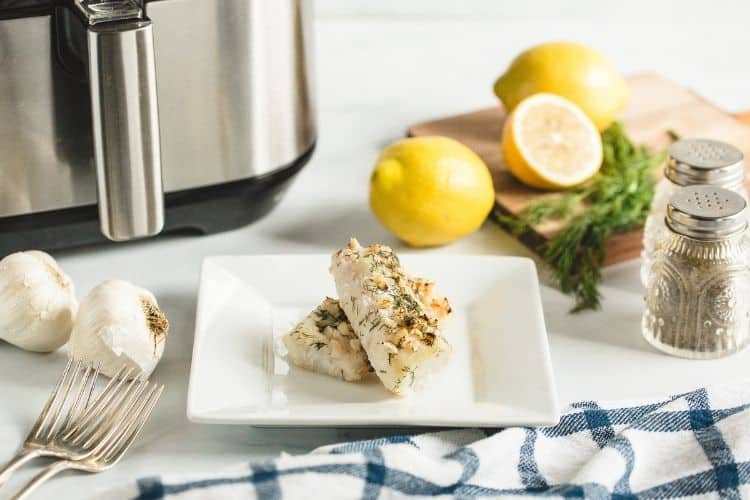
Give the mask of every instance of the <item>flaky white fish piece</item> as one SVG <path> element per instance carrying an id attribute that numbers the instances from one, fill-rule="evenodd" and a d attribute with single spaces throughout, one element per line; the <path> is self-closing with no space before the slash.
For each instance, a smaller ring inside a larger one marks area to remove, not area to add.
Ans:
<path id="1" fill-rule="evenodd" d="M 352 382 L 361 380 L 371 369 L 367 356 L 342 309 L 337 299 L 327 298 L 307 316 L 289 333 L 282 340 L 288 352 L 288 358 L 290 362 L 305 369 L 341 378 Z M 434 282 L 421 278 L 409 278 L 409 285 L 417 295 L 420 301 L 434 313 L 439 320 L 450 315 L 451 308 L 447 298 L 435 295 Z"/>
<path id="2" fill-rule="evenodd" d="M 334 278 L 341 308 L 345 313 L 359 339 L 376 374 L 387 389 L 399 395 L 406 395 L 423 385 L 430 376 L 446 364 L 451 357 L 452 349 L 439 328 L 439 319 L 430 306 L 425 305 L 413 287 L 410 279 L 393 250 L 387 246 L 375 244 L 364 248 L 353 238 L 347 246 L 333 255 L 330 270 Z M 447 312 L 451 308 L 446 301 Z"/>
<path id="3" fill-rule="evenodd" d="M 281 339 L 288 351 L 288 358 L 292 363 L 305 369 L 341 378 L 347 381 L 358 381 L 368 373 L 371 369 L 367 356 L 337 300 L 331 298 L 327 298 L 307 316 L 288 334 Z"/>
<path id="4" fill-rule="evenodd" d="M 448 317 L 452 311 L 448 298 L 435 293 L 435 282 L 427 279 L 418 277 L 414 278 L 407 277 L 409 286 L 415 293 L 419 301 L 440 321 Z"/>

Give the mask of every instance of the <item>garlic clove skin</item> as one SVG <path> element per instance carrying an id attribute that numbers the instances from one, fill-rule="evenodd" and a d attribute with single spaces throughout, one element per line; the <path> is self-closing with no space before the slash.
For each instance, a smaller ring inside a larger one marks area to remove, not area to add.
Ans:
<path id="1" fill-rule="evenodd" d="M 78 307 L 73 282 L 52 257 L 44 252 L 33 250 L 11 254 L 0 260 L 0 339 L 26 350 L 37 352 L 51 352 L 56 350 L 67 342 L 71 332 Z"/>
<path id="2" fill-rule="evenodd" d="M 110 280 L 96 286 L 81 303 L 68 346 L 71 356 L 99 367 L 101 373 L 112 378 L 123 365 L 134 369 L 133 377 L 147 378 L 152 372 L 162 356 L 168 331 L 168 321 L 160 310 L 153 294 L 126 281 Z"/>

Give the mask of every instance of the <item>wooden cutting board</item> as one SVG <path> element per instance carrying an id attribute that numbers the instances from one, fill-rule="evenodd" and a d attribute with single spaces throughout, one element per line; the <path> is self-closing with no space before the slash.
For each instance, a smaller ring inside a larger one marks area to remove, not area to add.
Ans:
<path id="1" fill-rule="evenodd" d="M 698 137 L 722 140 L 738 147 L 750 158 L 750 112 L 733 116 L 720 109 L 692 91 L 656 74 L 638 74 L 627 78 L 631 93 L 629 106 L 621 116 L 628 133 L 635 142 L 646 144 L 655 150 L 662 150 L 671 142 L 667 131 L 673 131 L 683 138 Z M 409 136 L 441 135 L 451 137 L 467 145 L 482 157 L 491 170 L 495 187 L 497 207 L 503 212 L 517 214 L 545 193 L 522 185 L 513 178 L 505 166 L 499 147 L 501 134 L 506 114 L 501 106 L 490 108 L 413 125 L 408 130 Z M 606 266 L 638 257 L 642 247 L 642 230 L 614 235 L 607 244 Z M 562 223 L 555 221 L 544 222 L 520 239 L 533 250 L 538 250 L 543 243 L 562 229 Z"/>

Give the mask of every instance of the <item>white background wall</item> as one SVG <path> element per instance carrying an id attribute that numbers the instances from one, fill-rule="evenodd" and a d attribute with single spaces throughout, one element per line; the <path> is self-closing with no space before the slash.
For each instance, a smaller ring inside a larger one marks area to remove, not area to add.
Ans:
<path id="1" fill-rule="evenodd" d="M 741 16 L 750 13 L 750 6 L 746 0 L 527 0 L 314 0 L 317 14 L 326 17 L 347 17 L 351 16 L 416 18 L 420 20 L 433 19 L 465 19 L 472 20 L 481 19 L 514 20 L 550 18 L 564 22 L 574 20 L 599 19 L 614 22 L 688 21 L 700 24 L 707 14 L 714 21 L 742 23 Z"/>
<path id="2" fill-rule="evenodd" d="M 512 56 L 526 47 L 543 41 L 561 39 L 578 41 L 593 45 L 608 54 L 622 72 L 657 71 L 693 88 L 727 109 L 736 110 L 750 108 L 750 1 L 744 0 L 638 0 L 622 1 L 600 0 L 514 0 L 315 0 L 315 12 L 323 30 L 334 29 L 331 24 L 358 22 L 363 31 L 348 37 L 342 32 L 338 43 L 389 44 L 393 42 L 404 43 L 410 30 L 414 33 L 403 50 L 405 54 L 442 50 L 447 72 L 459 71 L 491 80 L 500 73 Z M 431 35 L 442 29 L 445 33 L 437 43 Z M 431 47 L 424 47 L 425 40 L 430 40 Z M 433 63 L 433 54 L 425 58 Z M 371 36 L 363 40 L 362 32 Z"/>

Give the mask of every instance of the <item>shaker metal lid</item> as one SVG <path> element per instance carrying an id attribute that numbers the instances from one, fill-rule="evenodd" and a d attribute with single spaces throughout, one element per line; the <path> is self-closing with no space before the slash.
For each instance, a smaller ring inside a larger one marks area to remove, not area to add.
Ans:
<path id="1" fill-rule="evenodd" d="M 744 154 L 737 148 L 724 142 L 708 139 L 685 139 L 673 143 L 669 149 L 669 156 L 664 172 L 665 176 L 677 185 L 684 186 L 699 184 L 707 184 L 730 188 L 740 185 L 744 182 Z"/>
<path id="2" fill-rule="evenodd" d="M 730 190 L 710 185 L 696 185 L 682 188 L 672 196 L 667 207 L 666 224 L 675 232 L 695 239 L 708 240 L 720 239 L 743 231 L 747 226 L 747 218 L 745 214 L 746 203 L 742 196 Z"/>

